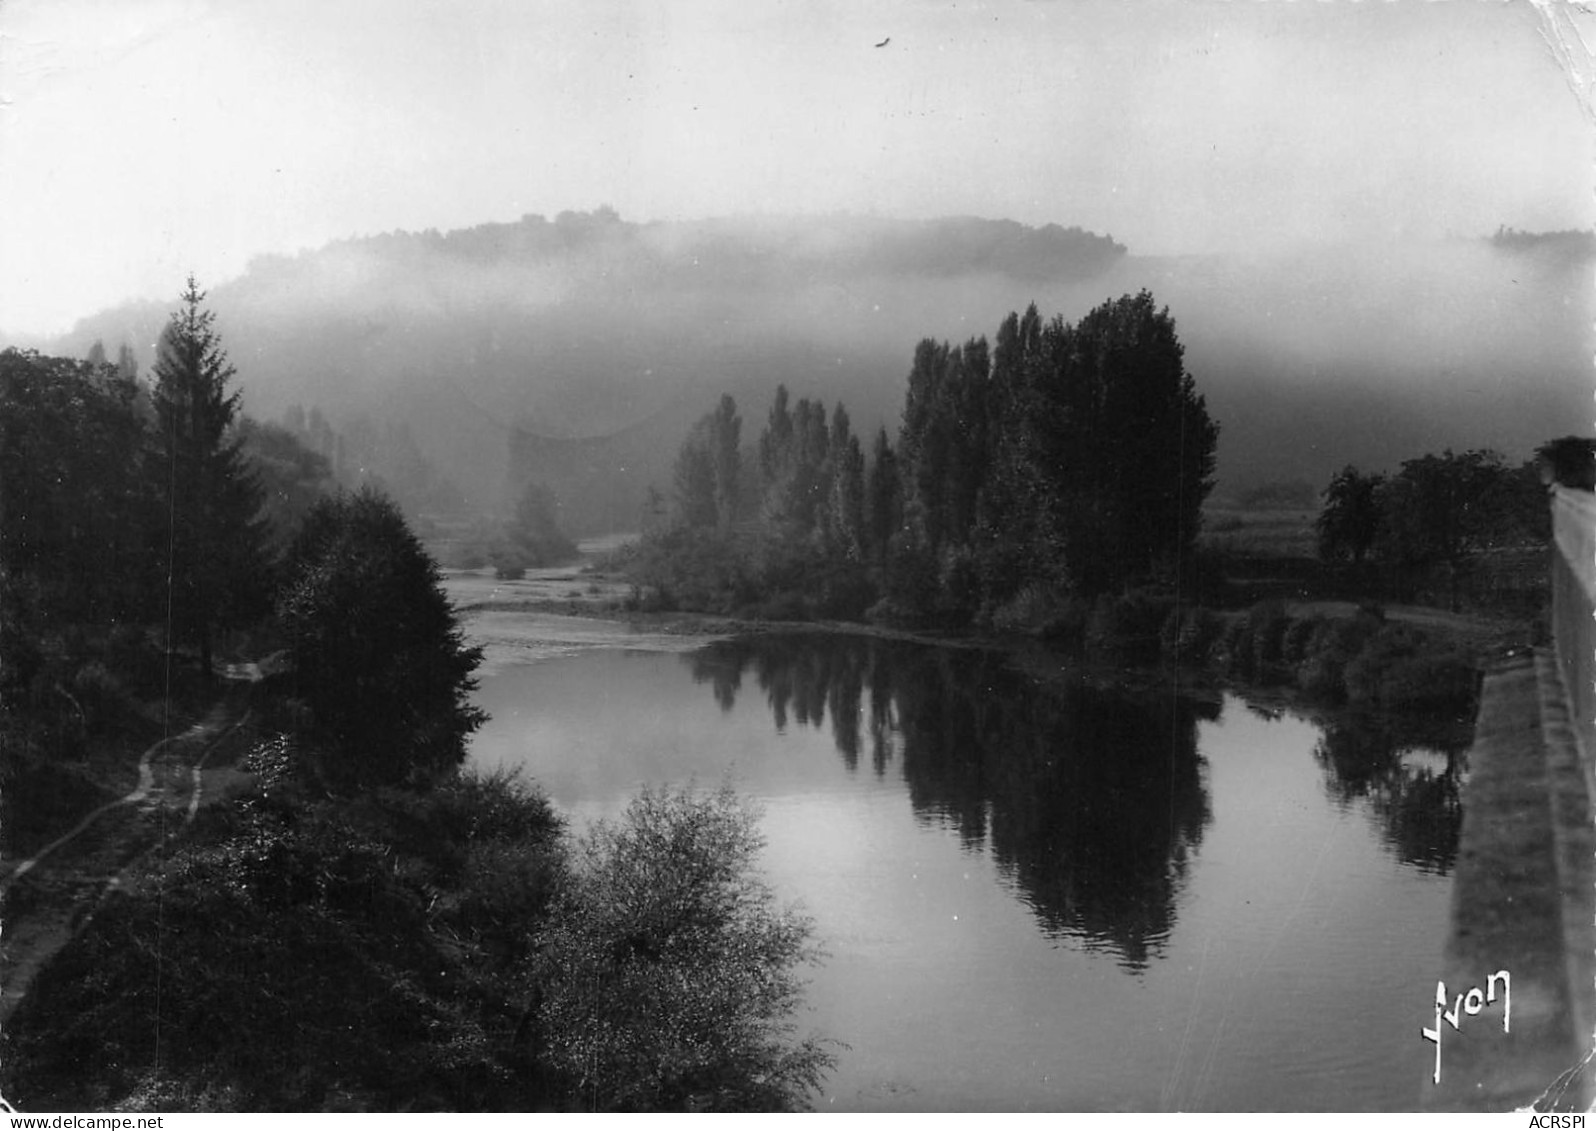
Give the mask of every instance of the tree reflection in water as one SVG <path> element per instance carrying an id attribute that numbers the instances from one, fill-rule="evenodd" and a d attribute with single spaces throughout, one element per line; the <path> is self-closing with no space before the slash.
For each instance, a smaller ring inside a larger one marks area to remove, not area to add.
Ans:
<path id="1" fill-rule="evenodd" d="M 1211 816 L 1196 739 L 1196 721 L 1217 716 L 1217 706 L 1171 694 L 1127 694 L 1074 684 L 1044 687 L 1015 670 L 997 652 L 828 635 L 771 635 L 718 643 L 688 657 L 696 681 L 709 683 L 723 709 L 730 709 L 748 671 L 765 694 L 777 727 L 830 725 L 835 745 L 851 772 L 867 743 L 873 772 L 883 776 L 889 763 L 898 761 L 917 818 L 950 826 L 971 850 L 986 846 L 1047 933 L 1114 953 L 1128 969 L 1139 970 L 1158 954 L 1172 927 L 1175 899 L 1191 857 Z"/>
<path id="2" fill-rule="evenodd" d="M 1427 719 L 1402 719 L 1366 713 L 1348 713 L 1325 722 L 1313 755 L 1325 771 L 1327 789 L 1333 800 L 1344 806 L 1362 798 L 1377 820 L 1382 841 L 1404 863 L 1435 874 L 1447 874 L 1455 863 L 1462 819 L 1461 787 L 1470 735 L 1468 726 Z"/>
<path id="3" fill-rule="evenodd" d="M 1002 653 L 832 634 L 775 634 L 716 643 L 687 657 L 696 681 L 709 684 L 724 711 L 734 706 L 745 673 L 752 673 L 780 731 L 791 724 L 829 729 L 848 771 L 857 773 L 863 752 L 877 777 L 898 762 L 917 819 L 946 825 L 973 851 L 987 847 L 1046 932 L 1089 949 L 1109 950 L 1129 970 L 1139 970 L 1162 952 L 1189 862 L 1212 818 L 1195 724 L 1219 717 L 1219 705 L 1167 692 L 1126 691 L 1060 679 L 1043 684 L 1014 669 Z M 1455 862 L 1461 816 L 1460 789 L 1469 728 L 1427 720 L 1341 713 L 1319 719 L 1322 734 L 1314 751 L 1333 802 L 1367 804 L 1382 841 L 1403 863 L 1444 875 Z"/>

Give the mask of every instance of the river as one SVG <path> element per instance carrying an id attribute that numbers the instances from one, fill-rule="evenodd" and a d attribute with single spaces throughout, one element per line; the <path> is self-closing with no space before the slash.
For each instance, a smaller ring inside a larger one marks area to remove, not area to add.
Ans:
<path id="1" fill-rule="evenodd" d="M 476 699 L 491 715 L 471 747 L 478 766 L 520 765 L 576 824 L 617 814 L 641 784 L 731 782 L 762 807 L 767 880 L 810 915 L 828 958 L 813 970 L 801 1026 L 847 1043 L 815 1104 L 820 1110 L 1413 1110 L 1434 1058 L 1419 1029 L 1432 1021 L 1460 818 L 1461 757 L 1402 739 L 1386 719 L 1318 721 L 1217 693 L 1193 698 L 1157 684 L 1133 693 L 1097 679 L 1024 675 L 1002 653 L 832 635 L 770 635 L 667 651 L 633 648 L 619 632 L 567 648 L 503 655 L 485 673 Z"/>

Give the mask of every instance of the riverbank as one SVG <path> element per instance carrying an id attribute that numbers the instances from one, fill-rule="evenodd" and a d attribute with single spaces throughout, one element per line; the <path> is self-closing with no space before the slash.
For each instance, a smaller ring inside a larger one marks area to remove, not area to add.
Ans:
<path id="1" fill-rule="evenodd" d="M 805 923 L 782 915 L 748 872 L 751 821 L 731 798 L 656 795 L 639 813 L 640 828 L 581 851 L 535 783 L 467 768 L 423 783 L 333 788 L 316 735 L 303 729 L 292 682 L 266 681 L 223 695 L 201 722 L 134 755 L 135 788 L 120 792 L 127 765 L 111 766 L 95 809 L 65 812 L 25 859 L 12 855 L 0 881 L 6 900 L 5 981 L 0 999 L 0 1089 L 19 1110 L 212 1111 L 268 1110 L 491 1111 L 730 1107 L 776 1110 L 803 1105 L 832 1056 L 822 1042 L 788 1037 L 780 1022 L 799 992 L 790 970 L 809 956 Z M 658 907 L 607 887 L 611 870 L 645 866 Z M 564 647 L 637 637 L 589 619 Z M 732 919 L 716 899 L 728 877 L 764 903 L 737 897 Z M 695 900 L 707 904 L 691 932 L 677 932 L 670 917 Z M 666 1049 L 637 1074 L 627 1053 L 646 1040 Z M 651 853 L 659 837 L 691 848 L 691 860 Z M 683 1065 L 661 1081 L 653 1065 Z"/>
<path id="2" fill-rule="evenodd" d="M 827 633 L 1007 651 L 1037 677 L 1062 669 L 1112 680 L 1148 681 L 1154 671 L 1175 672 L 1184 686 L 1239 686 L 1254 695 L 1288 695 L 1305 703 L 1445 714 L 1462 723 L 1471 718 L 1481 673 L 1500 658 L 1529 649 L 1539 639 L 1538 625 L 1518 617 L 1455 613 L 1423 606 L 1376 606 L 1348 601 L 1266 601 L 1235 611 L 1177 605 L 1172 597 L 1133 593 L 1072 609 L 1068 616 L 1027 631 L 946 632 L 840 620 L 760 620 L 690 611 L 650 611 L 639 608 L 636 591 L 622 575 L 594 569 L 586 560 L 510 581 L 494 579 L 489 571 L 446 571 L 443 586 L 490 659 L 562 654 L 594 645 L 679 651 L 712 639 L 773 633 Z"/>
<path id="3" fill-rule="evenodd" d="M 513 884 L 500 879 L 505 860 L 534 878 L 556 858 L 545 829 L 532 838 L 478 835 L 476 817 L 493 809 L 536 817 L 540 804 L 468 782 L 457 793 L 423 800 L 398 791 L 351 806 L 318 798 L 304 781 L 293 787 L 273 758 L 289 749 L 270 745 L 238 765 L 205 763 L 248 796 L 238 804 L 199 804 L 196 830 L 160 847 L 162 902 L 153 903 L 130 884 L 64 966 L 40 971 L 47 998 L 7 1038 L 13 1061 L 55 1081 L 53 1096 L 65 1106 L 233 1107 L 259 1103 L 386 1105 L 404 1097 L 430 1107 L 484 1102 L 445 1061 L 454 1054 L 417 1037 L 409 1075 L 364 1059 L 322 1081 L 274 1076 L 252 1060 L 220 1062 L 203 1046 L 184 1047 L 192 1071 L 165 1078 L 145 1071 L 136 1031 L 148 972 L 124 942 L 132 936 L 165 953 L 169 972 L 182 962 L 192 983 L 161 1008 L 202 1028 L 198 1016 L 217 1002 L 235 1002 L 291 1034 L 300 1000 L 326 993 L 331 981 L 301 981 L 293 947 L 278 938 L 290 923 L 306 943 L 335 948 L 342 972 L 368 997 L 346 1006 L 318 1038 L 327 1057 L 335 1055 L 341 1025 L 371 1032 L 391 1024 L 395 1048 L 416 1034 L 379 1005 L 400 983 L 415 987 L 415 1014 L 474 1048 L 466 1074 L 497 1079 L 517 1061 L 524 1008 L 482 1007 L 481 996 L 503 987 L 473 971 L 480 956 L 520 953 L 499 928 L 529 911 Z M 446 576 L 444 587 L 458 607 L 470 642 L 484 644 L 488 668 L 596 648 L 688 652 L 715 638 L 800 632 L 858 636 L 1007 652 L 1021 672 L 1040 680 L 1085 678 L 1106 683 L 1182 681 L 1182 691 L 1229 685 L 1211 669 L 1149 666 L 1025 636 L 949 636 L 843 622 L 754 622 L 682 613 L 621 613 L 604 606 L 620 587 L 571 569 L 506 583 L 478 574 Z M 1354 609 L 1281 607 L 1266 617 L 1246 611 L 1220 617 L 1218 640 L 1288 639 L 1291 623 L 1339 622 L 1365 615 Z M 547 1090 L 549 1081 L 521 1080 L 495 1096 L 509 1107 Z M 245 969 L 266 971 L 258 987 L 233 985 L 231 953 L 248 953 Z M 103 1090 L 92 1095 L 73 1090 L 92 1052 Z M 185 918 L 193 924 L 197 950 L 181 952 L 170 931 Z M 202 1082 L 223 1077 L 260 1081 L 242 1091 L 206 1091 Z M 1498 637 L 1490 625 L 1450 625 L 1482 646 Z M 173 783 L 198 770 L 199 750 L 169 768 Z M 385 946 L 397 947 L 395 965 L 366 961 Z M 124 1043 L 106 1052 L 89 1049 L 110 1032 Z M 74 874 L 88 884 L 97 873 L 85 862 Z M 1284 683 L 1246 695 L 1293 693 Z M 187 806 L 173 792 L 174 827 Z M 54 1029 L 67 1016 L 78 1018 L 63 1033 Z M 162 1064 L 176 1066 L 174 1044 Z"/>

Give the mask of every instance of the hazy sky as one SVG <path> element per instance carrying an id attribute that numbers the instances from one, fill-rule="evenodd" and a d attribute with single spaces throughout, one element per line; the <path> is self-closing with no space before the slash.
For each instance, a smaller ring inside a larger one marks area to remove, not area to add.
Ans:
<path id="1" fill-rule="evenodd" d="M 240 272 L 250 257 L 383 230 L 457 227 L 610 204 L 632 221 L 731 214 L 845 211 L 915 218 L 959 213 L 1076 225 L 1111 234 L 1137 252 L 1265 251 L 1299 241 L 1387 240 L 1592 225 L 1593 138 L 1578 25 L 1595 44 L 1589 16 L 1560 0 L 1403 0 L 1397 3 L 1173 2 L 826 2 L 548 3 L 496 0 L 4 0 L 0 27 L 0 330 L 40 334 L 126 297 L 174 298 L 190 269 L 212 284 Z"/>

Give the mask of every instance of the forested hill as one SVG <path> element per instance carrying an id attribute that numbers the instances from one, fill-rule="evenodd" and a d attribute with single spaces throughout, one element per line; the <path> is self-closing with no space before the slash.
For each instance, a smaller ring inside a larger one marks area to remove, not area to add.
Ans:
<path id="1" fill-rule="evenodd" d="M 292 257 L 262 257 L 234 282 L 203 280 L 248 389 L 246 412 L 271 421 L 294 405 L 319 408 L 335 427 L 403 425 L 469 511 L 505 513 L 530 468 L 558 495 L 570 530 L 632 527 L 647 484 L 667 487 L 670 460 L 684 429 L 728 392 L 741 403 L 765 403 L 777 385 L 830 403 L 845 399 L 861 430 L 897 429 L 913 344 L 926 337 L 957 342 L 988 332 L 993 312 L 1039 306 L 1075 319 L 1110 296 L 1151 288 L 1177 319 L 1188 362 L 1227 428 L 1217 467 L 1221 495 L 1274 479 L 1322 482 L 1345 462 L 1384 467 L 1419 449 L 1490 447 L 1515 451 L 1581 427 L 1589 409 L 1592 277 L 1588 255 L 1569 255 L 1570 243 L 1513 232 L 1443 244 L 1311 249 L 1259 259 L 1226 254 L 1158 259 L 1077 228 L 964 218 L 912 222 L 847 216 L 633 223 L 606 209 L 445 232 L 397 233 L 346 240 Z M 45 351 L 83 357 L 97 339 L 113 354 L 126 341 L 146 368 L 168 304 L 149 302 L 93 315 Z"/>
<path id="2" fill-rule="evenodd" d="M 837 394 L 866 382 L 877 389 L 856 399 L 883 412 L 896 407 L 904 350 L 923 333 L 927 310 L 953 311 L 972 280 L 992 281 L 1006 294 L 1092 280 L 1125 254 L 1122 244 L 1078 229 L 963 218 L 913 222 L 851 217 L 638 224 L 605 209 L 447 232 L 396 233 L 346 240 L 298 256 L 257 258 L 242 278 L 211 287 L 238 364 L 249 372 L 249 412 L 272 419 L 294 404 L 319 407 L 335 422 L 358 414 L 410 423 L 425 452 L 480 510 L 503 506 L 509 424 L 544 437 L 588 437 L 620 432 L 665 411 L 672 424 L 661 437 L 666 459 L 680 436 L 676 424 L 699 415 L 703 398 L 756 382 L 763 391 L 780 381 Z M 96 341 L 130 342 L 144 363 L 167 312 L 162 304 L 134 304 L 90 317 L 50 349 L 81 355 Z"/>

